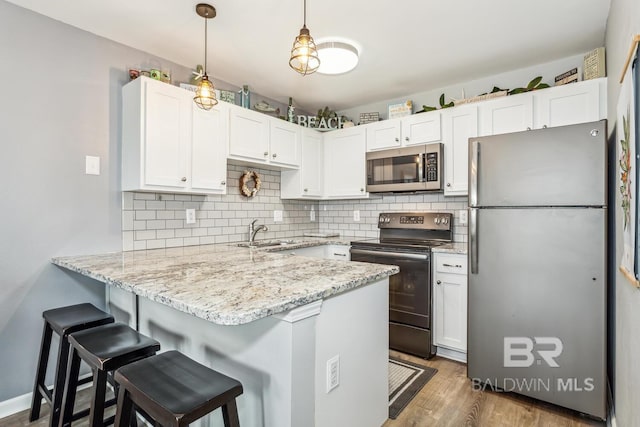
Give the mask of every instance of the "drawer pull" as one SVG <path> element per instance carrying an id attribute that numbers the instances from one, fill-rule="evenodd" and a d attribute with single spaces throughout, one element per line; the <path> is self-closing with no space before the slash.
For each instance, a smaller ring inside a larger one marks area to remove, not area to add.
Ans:
<path id="1" fill-rule="evenodd" d="M 437 283 L 439 286 L 442 282 L 439 280 L 437 280 L 436 284 Z"/>
<path id="2" fill-rule="evenodd" d="M 343 253 L 333 253 L 334 256 L 340 256 L 344 257 L 347 255 Z"/>
<path id="3" fill-rule="evenodd" d="M 457 265 L 447 264 L 449 263 L 444 263 L 443 266 L 445 267 L 462 268 L 462 265 L 456 264 Z"/>

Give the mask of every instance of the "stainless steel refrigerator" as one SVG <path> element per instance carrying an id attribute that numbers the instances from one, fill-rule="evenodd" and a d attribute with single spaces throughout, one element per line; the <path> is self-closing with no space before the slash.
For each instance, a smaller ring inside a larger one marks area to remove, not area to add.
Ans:
<path id="1" fill-rule="evenodd" d="M 607 173 L 606 120 L 597 122 L 469 139 L 469 252 L 468 299 L 468 375 L 475 389 L 494 388 L 518 393 L 579 411 L 602 419 L 606 417 L 606 267 Z"/>

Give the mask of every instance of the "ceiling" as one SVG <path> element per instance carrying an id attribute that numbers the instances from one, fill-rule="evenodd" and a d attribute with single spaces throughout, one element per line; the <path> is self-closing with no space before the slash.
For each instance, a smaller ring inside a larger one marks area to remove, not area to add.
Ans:
<path id="1" fill-rule="evenodd" d="M 223 80 L 238 86 L 246 84 L 256 93 L 286 103 L 289 96 L 294 97 L 294 105 L 309 111 L 328 105 L 335 111 L 377 101 L 396 98 L 579 54 L 604 45 L 605 28 L 611 0 L 546 0 L 526 1 L 504 0 L 403 0 L 392 2 L 376 0 L 307 0 L 307 25 L 316 40 L 336 36 L 356 41 L 361 50 L 360 63 L 356 69 L 343 75 L 331 76 L 315 74 L 303 77 L 290 69 L 288 63 L 291 46 L 302 25 L 303 17 L 303 0 L 209 0 L 217 10 L 217 17 L 209 23 L 209 73 L 215 80 Z M 8 0 L 13 3 L 90 32 L 192 68 L 204 60 L 204 20 L 195 13 L 196 0 L 113 0 L 107 1 L 33 0 Z"/>

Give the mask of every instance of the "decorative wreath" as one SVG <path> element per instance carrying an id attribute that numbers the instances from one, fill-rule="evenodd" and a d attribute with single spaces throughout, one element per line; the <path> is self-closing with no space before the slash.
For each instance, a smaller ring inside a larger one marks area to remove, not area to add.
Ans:
<path id="1" fill-rule="evenodd" d="M 243 195 L 247 197 L 252 197 L 257 194 L 261 187 L 261 182 L 260 177 L 257 172 L 253 171 L 245 171 L 243 175 L 241 176 L 240 181 L 240 190 Z M 247 185 L 247 183 L 250 179 L 253 180 L 254 185 L 251 190 Z"/>

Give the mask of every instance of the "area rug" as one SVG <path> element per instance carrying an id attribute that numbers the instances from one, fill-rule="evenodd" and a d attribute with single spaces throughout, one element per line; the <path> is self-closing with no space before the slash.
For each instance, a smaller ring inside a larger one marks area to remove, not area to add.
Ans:
<path id="1" fill-rule="evenodd" d="M 390 356 L 389 361 L 389 375 L 388 379 L 389 389 L 389 419 L 396 419 L 401 412 L 422 388 L 436 373 L 437 369 L 419 365 Z"/>

